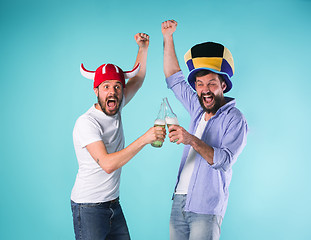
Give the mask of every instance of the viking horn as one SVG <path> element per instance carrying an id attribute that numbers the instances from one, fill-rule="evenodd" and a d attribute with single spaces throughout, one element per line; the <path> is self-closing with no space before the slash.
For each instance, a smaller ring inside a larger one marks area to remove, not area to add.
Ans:
<path id="1" fill-rule="evenodd" d="M 140 69 L 140 65 L 139 63 L 130 71 L 128 71 L 124 72 L 124 75 L 125 79 L 129 79 L 132 78 L 137 75 Z"/>
<path id="2" fill-rule="evenodd" d="M 83 76 L 89 79 L 94 80 L 95 75 L 95 71 L 89 71 L 84 68 L 83 63 L 82 63 L 80 67 L 80 71 Z"/>

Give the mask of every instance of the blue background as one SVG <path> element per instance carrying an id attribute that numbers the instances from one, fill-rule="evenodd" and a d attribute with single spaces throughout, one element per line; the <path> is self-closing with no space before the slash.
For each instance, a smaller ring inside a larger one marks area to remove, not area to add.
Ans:
<path id="1" fill-rule="evenodd" d="M 82 61 L 88 69 L 95 69 L 103 63 L 109 62 L 117 64 L 124 70 L 130 70 L 134 63 L 138 47 L 133 37 L 138 31 L 150 34 L 150 43 L 146 79 L 142 88 L 123 112 L 124 127 L 127 145 L 143 134 L 153 123 L 163 97 L 167 97 L 182 126 L 188 129 L 189 115 L 166 87 L 163 71 L 163 47 L 160 23 L 170 18 L 178 21 L 178 28 L 174 35 L 177 53 L 182 70 L 187 73 L 183 58 L 184 53 L 194 44 L 206 41 L 220 42 L 229 48 L 234 57 L 236 72 L 233 78 L 233 89 L 226 95 L 237 98 L 237 105 L 247 118 L 250 129 L 248 144 L 233 167 L 233 177 L 230 187 L 229 205 L 223 222 L 221 239 L 257 240 L 268 239 L 311 239 L 310 226 L 311 201 L 310 174 L 311 161 L 308 153 L 310 134 L 309 118 L 311 114 L 309 103 L 311 42 L 311 1 L 306 0 L 260 1 L 111 1 L 67 1 L 3 0 L 0 9 L 1 118 L 0 219 L 0 239 L 74 239 L 70 203 L 70 195 L 78 168 L 72 142 L 72 132 L 75 121 L 82 114 L 96 101 L 91 82 L 80 75 L 79 66 Z M 121 200 L 133 240 L 150 240 L 169 239 L 168 225 L 171 205 L 171 199 L 183 146 L 170 143 L 167 138 L 162 149 L 156 149 L 148 145 L 124 167 L 121 180 Z"/>

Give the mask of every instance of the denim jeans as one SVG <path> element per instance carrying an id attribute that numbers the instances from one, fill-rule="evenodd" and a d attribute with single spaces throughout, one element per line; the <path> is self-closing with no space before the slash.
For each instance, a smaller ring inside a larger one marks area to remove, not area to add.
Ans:
<path id="1" fill-rule="evenodd" d="M 76 240 L 129 240 L 130 238 L 128 228 L 118 199 L 109 202 L 95 203 L 76 203 L 71 200 L 71 205 L 73 217 L 74 229 Z"/>
<path id="2" fill-rule="evenodd" d="M 220 216 L 205 214 L 199 214 L 191 212 L 185 211 L 184 210 L 187 195 L 176 194 L 174 197 L 171 214 L 170 221 L 170 240 L 218 240 L 220 236 L 220 229 L 222 221 L 222 217 Z"/>

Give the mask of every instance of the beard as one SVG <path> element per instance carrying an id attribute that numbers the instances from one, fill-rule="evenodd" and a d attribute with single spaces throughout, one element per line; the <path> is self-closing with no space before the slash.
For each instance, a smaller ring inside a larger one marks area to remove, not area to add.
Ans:
<path id="1" fill-rule="evenodd" d="M 111 116 L 112 116 L 119 112 L 120 106 L 123 99 L 123 97 L 120 99 L 115 95 L 107 97 L 106 98 L 105 100 L 102 100 L 98 94 L 97 100 L 98 98 L 98 103 L 100 106 L 102 110 L 106 115 Z M 112 98 L 114 102 L 115 101 L 116 106 L 115 106 L 114 110 L 109 110 L 107 109 L 108 101 L 110 101 Z"/>
<path id="2" fill-rule="evenodd" d="M 206 94 L 201 94 L 201 96 L 197 95 L 198 98 L 201 106 L 205 112 L 209 113 L 216 114 L 216 113 L 221 106 L 221 96 L 217 96 L 210 92 Z M 205 107 L 204 102 L 203 96 L 209 96 L 213 97 L 214 103 L 211 107 Z"/>

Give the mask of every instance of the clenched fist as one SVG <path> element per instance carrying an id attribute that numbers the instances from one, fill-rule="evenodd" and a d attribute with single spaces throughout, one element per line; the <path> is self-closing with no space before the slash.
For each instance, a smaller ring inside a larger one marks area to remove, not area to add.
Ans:
<path id="1" fill-rule="evenodd" d="M 138 33 L 134 36 L 136 43 L 137 41 L 138 46 L 144 48 L 144 47 L 148 48 L 149 44 L 149 35 L 145 33 Z"/>
<path id="2" fill-rule="evenodd" d="M 168 20 L 164 22 L 163 21 L 161 27 L 162 33 L 164 37 L 167 36 L 171 36 L 175 31 L 177 27 L 177 22 L 174 20 Z"/>

